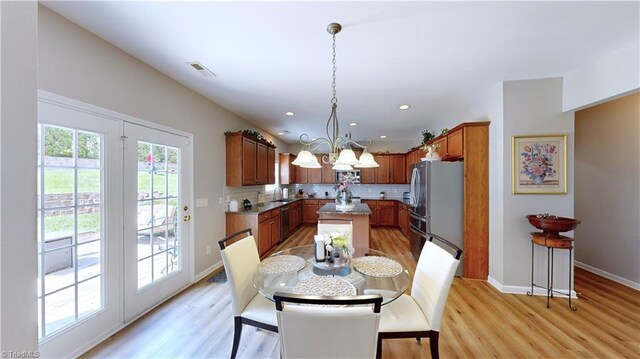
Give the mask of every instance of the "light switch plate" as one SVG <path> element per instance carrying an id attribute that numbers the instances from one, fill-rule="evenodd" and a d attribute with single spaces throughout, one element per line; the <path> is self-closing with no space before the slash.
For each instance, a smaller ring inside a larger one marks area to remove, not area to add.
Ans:
<path id="1" fill-rule="evenodd" d="M 207 207 L 208 205 L 208 198 L 200 198 L 196 199 L 196 208 Z"/>

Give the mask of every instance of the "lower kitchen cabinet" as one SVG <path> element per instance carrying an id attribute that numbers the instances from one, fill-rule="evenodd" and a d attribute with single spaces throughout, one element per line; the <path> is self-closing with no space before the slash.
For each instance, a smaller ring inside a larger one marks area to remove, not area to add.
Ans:
<path id="1" fill-rule="evenodd" d="M 239 212 L 226 214 L 226 234 L 227 236 L 241 230 L 251 228 L 255 240 L 258 248 L 259 255 L 262 257 L 276 244 L 281 240 L 281 220 L 280 209 L 276 208 L 259 214 L 255 212 L 251 213 L 247 213 Z"/>
<path id="2" fill-rule="evenodd" d="M 317 212 L 319 208 L 319 204 L 318 200 L 305 199 L 303 205 L 303 222 L 310 224 L 317 223 L 318 217 Z"/>
<path id="3" fill-rule="evenodd" d="M 385 200 L 381 200 L 377 202 L 378 211 L 377 220 L 376 222 L 378 226 L 397 226 L 397 222 L 396 215 L 397 217 L 396 201 Z"/>
<path id="4" fill-rule="evenodd" d="M 409 218 L 408 207 L 405 203 L 402 203 L 398 204 L 398 225 L 405 236 L 409 236 Z"/>

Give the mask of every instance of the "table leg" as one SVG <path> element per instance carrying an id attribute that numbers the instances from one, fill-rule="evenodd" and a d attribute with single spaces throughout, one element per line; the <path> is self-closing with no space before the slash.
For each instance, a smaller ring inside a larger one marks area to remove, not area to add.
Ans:
<path id="1" fill-rule="evenodd" d="M 550 308 L 550 289 L 550 263 L 551 265 L 550 258 L 550 247 L 547 247 L 547 308 Z"/>
<path id="2" fill-rule="evenodd" d="M 571 280 L 572 278 L 571 271 L 572 273 L 572 265 L 571 267 L 572 261 L 572 248 L 570 248 L 569 251 L 570 255 L 569 262 L 569 306 L 571 310 L 576 311 L 577 311 L 577 307 L 573 306 L 572 305 L 571 301 L 572 299 L 571 297 L 573 285 Z"/>
<path id="3" fill-rule="evenodd" d="M 554 248 L 551 248 L 551 270 L 550 279 L 551 283 L 550 290 L 551 298 L 553 298 L 553 282 L 554 264 Z"/>
<path id="4" fill-rule="evenodd" d="M 534 284 L 534 243 L 532 240 L 531 247 L 531 291 L 526 293 L 528 294 L 526 295 L 533 295 L 534 293 L 534 288 L 533 290 Z"/>

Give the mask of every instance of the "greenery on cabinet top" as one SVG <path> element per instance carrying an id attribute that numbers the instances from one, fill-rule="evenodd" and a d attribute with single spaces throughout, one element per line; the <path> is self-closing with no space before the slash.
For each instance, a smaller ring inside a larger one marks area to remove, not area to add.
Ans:
<path id="1" fill-rule="evenodd" d="M 259 131 L 247 129 L 242 129 L 244 130 L 236 131 L 237 132 L 228 131 L 224 132 L 226 138 L 227 137 L 234 135 L 242 135 L 262 142 L 270 146 L 276 148 L 275 144 L 271 141 L 267 140 Z"/>

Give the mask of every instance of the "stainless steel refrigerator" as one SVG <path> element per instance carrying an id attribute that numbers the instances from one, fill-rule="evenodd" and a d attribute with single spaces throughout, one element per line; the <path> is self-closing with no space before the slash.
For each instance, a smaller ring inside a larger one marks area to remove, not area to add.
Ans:
<path id="1" fill-rule="evenodd" d="M 463 249 L 463 162 L 428 162 L 422 161 L 412 166 L 412 173 L 410 187 L 409 211 L 410 215 L 410 248 L 413 255 L 417 260 L 424 244 L 428 233 L 436 234 Z M 461 257 L 461 262 L 455 275 L 462 275 L 464 264 Z"/>

